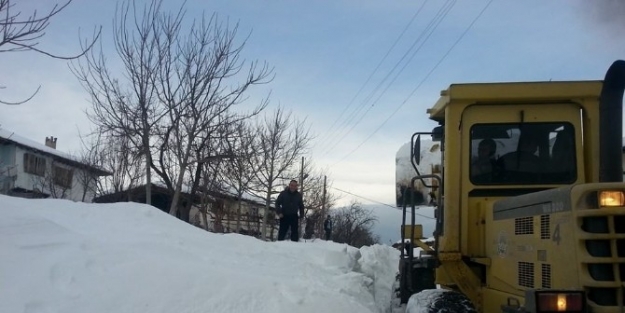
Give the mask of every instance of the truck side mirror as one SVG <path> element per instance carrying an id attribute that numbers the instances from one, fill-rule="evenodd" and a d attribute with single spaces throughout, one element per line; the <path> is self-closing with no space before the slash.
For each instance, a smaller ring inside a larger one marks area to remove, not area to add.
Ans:
<path id="1" fill-rule="evenodd" d="M 412 146 L 411 157 L 413 157 L 415 161 L 415 162 L 418 166 L 420 163 L 420 135 L 418 135 L 415 141 Z"/>

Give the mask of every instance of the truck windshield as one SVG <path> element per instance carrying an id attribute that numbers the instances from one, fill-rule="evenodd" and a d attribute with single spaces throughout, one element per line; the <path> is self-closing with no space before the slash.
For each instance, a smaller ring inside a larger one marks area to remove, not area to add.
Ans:
<path id="1" fill-rule="evenodd" d="M 575 134 L 573 126 L 569 123 L 564 122 L 552 123 L 525 123 L 493 124 L 476 124 L 471 127 L 471 155 L 470 174 L 471 182 L 476 185 L 527 184 L 569 184 L 576 180 L 577 176 L 576 163 Z"/>

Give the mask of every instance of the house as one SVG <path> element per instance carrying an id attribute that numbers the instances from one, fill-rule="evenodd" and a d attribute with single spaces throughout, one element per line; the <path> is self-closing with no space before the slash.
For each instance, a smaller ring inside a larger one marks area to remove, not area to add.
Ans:
<path id="1" fill-rule="evenodd" d="M 44 144 L 39 143 L 23 137 L 5 129 L 0 129 L 0 194 L 30 198 L 61 198 L 76 201 L 91 202 L 95 194 L 95 188 L 98 177 L 108 175 L 112 173 L 84 163 L 77 158 L 56 149 L 57 137 L 47 137 Z"/>
<path id="2" fill-rule="evenodd" d="M 244 191 L 240 199 L 237 192 L 232 188 L 227 188 L 219 192 L 210 190 L 208 193 L 212 198 L 213 202 L 208 212 L 207 220 L 209 228 L 219 232 L 237 232 L 254 236 L 259 238 L 262 231 L 263 218 L 266 205 L 260 198 L 254 196 Z M 267 228 L 266 238 L 273 238 L 277 237 L 277 227 L 275 211 L 275 207 L 270 206 L 268 215 L 269 220 L 271 224 Z M 204 226 L 202 211 L 198 208 L 190 213 L 193 218 L 192 222 L 200 227 Z"/>
<path id="3" fill-rule="evenodd" d="M 123 191 L 106 193 L 93 199 L 93 203 L 110 203 L 127 202 L 146 203 L 146 184 L 142 185 L 139 185 Z M 169 212 L 171 202 L 172 198 L 171 193 L 166 187 L 152 183 L 151 186 L 151 205 L 167 213 Z M 191 196 L 183 191 L 181 194 L 180 201 L 181 205 L 186 205 Z M 201 200 L 198 195 L 192 199 L 192 206 L 197 205 Z M 182 218 L 180 212 L 177 215 L 178 218 Z"/>
<path id="4" fill-rule="evenodd" d="M 237 232 L 237 220 L 239 225 L 238 233 L 260 237 L 263 221 L 262 217 L 265 211 L 265 205 L 252 196 L 246 193 L 239 199 L 233 190 L 199 192 L 192 196 L 184 189 L 180 196 L 180 206 L 187 209 L 178 210 L 177 217 L 199 227 L 213 232 L 222 233 Z M 93 200 L 97 203 L 134 202 L 142 203 L 146 202 L 145 184 L 125 191 L 103 195 Z M 173 193 L 167 188 L 157 183 L 151 183 L 151 205 L 165 212 L 169 213 Z M 275 221 L 275 209 L 271 206 L 268 219 L 272 221 L 271 227 L 267 227 L 266 238 L 275 238 L 277 234 L 277 225 Z M 238 210 L 240 204 L 240 216 Z"/>

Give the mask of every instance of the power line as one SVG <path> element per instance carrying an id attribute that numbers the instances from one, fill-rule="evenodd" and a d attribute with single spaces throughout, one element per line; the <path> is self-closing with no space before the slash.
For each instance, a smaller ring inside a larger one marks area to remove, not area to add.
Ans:
<path id="1" fill-rule="evenodd" d="M 355 110 L 352 114 L 345 122 L 346 126 L 351 123 L 366 105 L 369 102 L 391 75 L 410 53 L 426 34 L 427 35 L 419 47 L 415 50 L 407 61 L 393 79 L 386 87 L 379 96 L 364 112 L 357 120 L 348 131 L 341 136 L 334 137 L 333 139 L 340 138 L 330 146 L 329 146 L 324 155 L 326 155 L 352 131 L 364 118 L 367 114 L 375 105 L 397 78 L 404 70 L 428 40 L 456 3 L 456 0 L 448 0 L 439 10 L 436 14 L 402 57 L 385 77 L 380 81 L 372 92 L 365 99 L 360 107 Z"/>
<path id="2" fill-rule="evenodd" d="M 381 202 L 358 195 L 341 189 L 334 187 L 329 187 L 336 190 L 365 200 L 379 204 L 390 207 L 394 209 L 397 209 L 397 207 Z M 431 219 L 435 219 L 436 218 L 432 217 L 421 214 L 415 212 L 415 215 L 421 216 L 422 217 Z"/>
<path id="3" fill-rule="evenodd" d="M 421 33 L 400 59 L 386 75 L 376 86 L 372 92 L 365 98 L 360 107 L 357 107 L 344 122 L 343 124 L 346 128 L 351 123 L 376 93 L 382 85 L 398 67 L 421 40 L 426 32 L 436 23 L 438 19 L 442 20 L 446 15 L 445 11 L 448 5 L 457 0 L 448 0 L 439 10 Z M 329 145 L 326 145 L 324 156 L 331 152 L 334 148 L 337 145 L 358 125 L 370 110 L 371 106 L 365 112 L 350 129 L 345 132 L 339 131 L 343 135 L 338 135 L 332 138 L 328 141 Z M 409 61 L 404 65 L 404 69 L 407 66 L 410 61 Z"/>
<path id="4" fill-rule="evenodd" d="M 328 138 L 329 134 L 339 120 L 340 121 L 344 114 L 363 90 L 364 88 L 369 82 L 373 76 L 378 70 L 382 64 L 386 59 L 402 37 L 408 29 L 416 19 L 416 18 L 422 10 L 428 0 L 423 2 L 423 3 L 417 11 L 412 17 L 408 24 L 405 27 L 401 33 L 396 39 L 395 41 L 388 50 L 382 59 L 378 64 L 373 71 L 348 104 L 344 109 L 339 116 L 328 129 L 324 138 Z"/>
<path id="5" fill-rule="evenodd" d="M 481 16 L 486 10 L 493 1 L 494 0 L 490 0 L 486 5 L 460 36 L 435 65 L 427 74 L 421 82 L 416 86 L 405 100 L 395 109 L 391 115 L 362 142 L 355 148 L 346 155 L 340 160 L 332 165 L 331 168 L 344 160 L 357 150 L 372 137 L 402 108 L 413 95 L 422 85 L 436 69 L 444 60 L 458 43 L 461 41 L 475 23 Z"/>

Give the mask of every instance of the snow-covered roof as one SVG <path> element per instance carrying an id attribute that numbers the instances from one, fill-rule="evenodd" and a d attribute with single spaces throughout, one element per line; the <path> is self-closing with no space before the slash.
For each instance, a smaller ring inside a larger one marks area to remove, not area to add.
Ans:
<path id="1" fill-rule="evenodd" d="M 46 145 L 21 136 L 13 132 L 3 128 L 0 128 L 0 142 L 1 140 L 12 142 L 17 145 L 25 148 L 29 148 L 38 151 L 38 152 L 62 159 L 71 163 L 79 165 L 83 167 L 87 167 L 94 172 L 100 175 L 111 175 L 111 173 L 102 169 L 86 164 L 81 161 L 75 157 L 69 154 L 47 146 Z"/>
<path id="2" fill-rule="evenodd" d="M 209 201 L 214 201 L 218 198 L 224 197 L 228 197 L 237 198 L 238 194 L 235 188 L 231 186 L 224 185 L 214 190 L 211 190 L 205 195 Z M 240 200 L 255 204 L 264 205 L 264 203 L 260 197 L 255 196 L 248 192 L 244 192 Z M 183 182 L 181 191 L 187 194 L 191 194 L 192 186 Z M 164 182 L 158 181 L 153 181 L 151 185 L 166 189 L 168 188 Z"/>
<path id="3" fill-rule="evenodd" d="M 241 197 L 243 201 L 244 200 L 257 203 L 257 202 L 261 201 L 261 198 L 257 197 L 246 191 L 244 191 Z M 221 192 L 223 192 L 231 196 L 237 197 L 238 195 L 237 189 L 231 186 L 225 186 L 224 189 L 226 190 L 221 190 Z"/>

